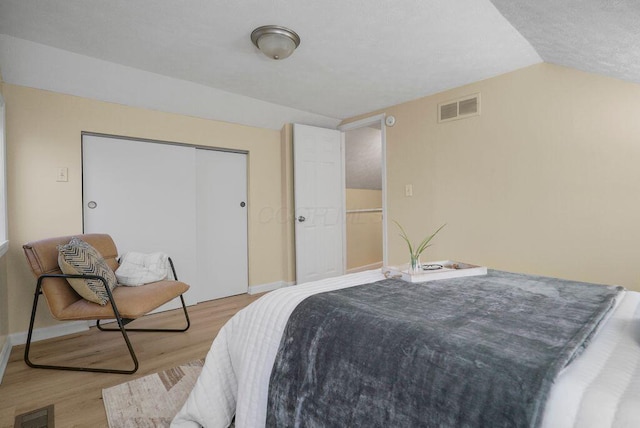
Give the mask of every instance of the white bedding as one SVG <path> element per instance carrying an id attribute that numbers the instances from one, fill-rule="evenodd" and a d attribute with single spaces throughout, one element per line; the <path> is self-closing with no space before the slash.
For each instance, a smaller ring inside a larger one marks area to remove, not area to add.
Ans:
<path id="1" fill-rule="evenodd" d="M 374 282 L 385 278 L 380 271 L 368 271 L 277 290 L 270 293 L 236 314 L 220 331 L 208 353 L 203 371 L 187 401 L 172 423 L 171 427 L 227 427 L 236 414 L 235 427 L 260 427 L 265 425 L 270 374 L 288 318 L 298 304 L 308 296 L 321 292 Z M 560 374 L 551 392 L 544 416 L 543 427 L 640 427 L 640 293 L 626 292 L 623 299 L 584 353 Z"/>
<path id="2" fill-rule="evenodd" d="M 116 277 L 119 285 L 130 286 L 137 286 L 162 280 L 168 277 L 169 269 L 168 255 L 161 252 L 147 254 L 136 252 L 129 252 L 124 254 L 120 258 L 120 265 L 115 272 Z"/>

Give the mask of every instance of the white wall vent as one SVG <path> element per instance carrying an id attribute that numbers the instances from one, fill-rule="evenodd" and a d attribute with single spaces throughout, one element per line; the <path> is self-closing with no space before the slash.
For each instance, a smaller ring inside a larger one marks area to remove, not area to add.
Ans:
<path id="1" fill-rule="evenodd" d="M 438 122 L 445 122 L 475 116 L 480 114 L 480 93 L 470 95 L 454 100 L 438 104 Z"/>

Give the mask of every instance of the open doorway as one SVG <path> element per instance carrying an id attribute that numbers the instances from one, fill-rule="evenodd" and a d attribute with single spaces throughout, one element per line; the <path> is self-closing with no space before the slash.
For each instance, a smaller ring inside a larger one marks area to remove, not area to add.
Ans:
<path id="1" fill-rule="evenodd" d="M 385 238 L 383 221 L 384 195 L 384 151 L 382 121 L 378 119 L 354 128 L 345 130 L 345 154 L 346 250 L 346 273 L 350 273 L 383 267 Z"/>

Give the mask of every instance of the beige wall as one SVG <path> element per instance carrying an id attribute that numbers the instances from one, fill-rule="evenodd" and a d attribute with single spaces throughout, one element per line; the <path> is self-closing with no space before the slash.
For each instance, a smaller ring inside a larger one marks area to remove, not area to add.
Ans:
<path id="1" fill-rule="evenodd" d="M 9 333 L 9 311 L 8 296 L 6 255 L 5 256 L 0 257 L 0 351 L 2 350 L 7 340 L 7 337 Z M 4 98 L 4 85 L 0 74 L 0 93 Z M 2 188 L 0 192 L 4 191 Z"/>
<path id="2" fill-rule="evenodd" d="M 611 284 L 619 284 L 640 292 L 640 266 L 637 247 L 640 240 L 640 119 L 640 85 L 625 82 L 548 64 L 539 64 L 494 78 L 389 108 L 384 111 L 396 117 L 396 125 L 386 129 L 387 151 L 389 254 L 391 263 L 407 262 L 407 251 L 390 220 L 398 220 L 415 239 L 420 239 L 443 223 L 448 223 L 422 258 L 428 260 L 448 258 L 486 265 L 493 268 Z M 437 103 L 477 92 L 481 93 L 481 116 L 446 123 L 437 124 Z M 413 184 L 413 197 L 404 197 L 404 184 Z"/>
<path id="3" fill-rule="evenodd" d="M 382 212 L 348 212 L 353 210 L 372 209 L 382 208 L 382 194 L 381 190 L 357 189 L 346 189 L 346 205 L 347 213 L 346 217 L 347 251 L 347 270 L 350 270 L 382 262 Z"/>
<path id="4" fill-rule="evenodd" d="M 290 283 L 294 283 L 296 278 L 295 263 L 295 245 L 294 222 L 293 218 L 294 212 L 293 177 L 293 128 L 292 124 L 288 124 L 283 127 L 281 137 L 282 140 L 281 149 L 282 199 L 282 206 L 278 218 L 282 225 L 282 234 L 284 250 L 283 267 L 284 281 Z"/>
<path id="5" fill-rule="evenodd" d="M 9 224 L 8 281 L 9 333 L 27 330 L 35 282 L 28 268 L 20 246 L 27 241 L 61 235 L 78 233 L 82 232 L 81 186 L 81 132 L 86 131 L 183 143 L 245 150 L 249 151 L 249 285 L 267 284 L 284 279 L 282 258 L 285 250 L 282 235 L 283 224 L 267 213 L 278 211 L 282 207 L 281 164 L 281 132 L 129 107 L 34 89 L 4 84 L 7 118 L 7 135 Z M 63 184 L 54 180 L 57 167 L 69 167 L 69 182 Z M 41 311 L 38 327 L 53 321 Z"/>

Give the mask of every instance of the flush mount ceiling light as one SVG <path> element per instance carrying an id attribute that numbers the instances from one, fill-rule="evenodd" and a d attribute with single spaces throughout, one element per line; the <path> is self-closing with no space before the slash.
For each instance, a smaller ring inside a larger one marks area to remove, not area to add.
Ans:
<path id="1" fill-rule="evenodd" d="M 290 56 L 300 43 L 300 37 L 293 31 L 285 27 L 273 25 L 267 25 L 256 28 L 251 34 L 251 40 L 256 47 L 268 57 L 277 60 L 285 59 Z"/>

